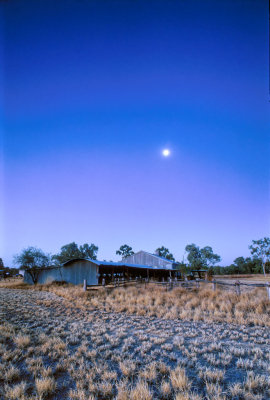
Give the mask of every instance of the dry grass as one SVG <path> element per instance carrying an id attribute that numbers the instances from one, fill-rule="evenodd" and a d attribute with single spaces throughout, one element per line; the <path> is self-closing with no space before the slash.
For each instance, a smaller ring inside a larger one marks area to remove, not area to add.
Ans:
<path id="1" fill-rule="evenodd" d="M 50 378 L 44 378 L 36 379 L 35 381 L 37 393 L 40 399 L 47 397 L 55 392 L 56 387 L 56 383 L 54 379 L 55 378 L 48 377 Z"/>
<path id="2" fill-rule="evenodd" d="M 25 348 L 29 346 L 31 340 L 30 336 L 26 335 L 23 335 L 19 334 L 18 336 L 14 338 L 14 341 L 16 345 L 20 348 Z"/>
<path id="3" fill-rule="evenodd" d="M 10 278 L 8 279 L 4 279 L 0 280 L 0 288 L 15 288 L 19 289 L 26 288 L 30 288 L 28 287 L 30 286 L 23 282 L 23 278 Z"/>
<path id="4" fill-rule="evenodd" d="M 143 287 L 137 288 L 122 288 L 111 291 L 101 290 L 94 293 L 88 292 L 84 293 L 81 287 L 71 286 L 66 286 L 62 287 L 51 285 L 43 287 L 37 287 L 37 290 L 48 290 L 73 302 L 80 308 L 92 307 L 92 309 L 99 309 L 108 312 L 123 312 L 140 316 L 152 316 L 167 319 L 175 319 L 199 321 L 212 322 L 225 322 L 239 324 L 253 324 L 261 326 L 270 326 L 270 302 L 267 298 L 265 288 L 257 289 L 250 293 L 244 293 L 239 296 L 233 293 L 227 292 L 225 297 L 224 292 L 219 290 L 213 291 L 207 287 L 198 291 L 190 291 L 180 288 L 167 292 L 161 288 L 153 287 L 144 289 Z"/>
<path id="5" fill-rule="evenodd" d="M 80 287 L 64 286 L 38 286 L 33 290 L 0 288 L 0 398 L 4 400 L 63 400 L 107 400 L 151 400 L 241 400 L 248 399 L 265 400 L 270 398 L 270 368 L 269 305 L 263 293 L 259 292 L 251 298 L 245 295 L 238 297 L 231 293 L 225 299 L 223 293 L 206 290 L 189 292 L 179 289 L 167 292 L 154 288 L 148 290 L 143 288 L 117 289 L 109 293 L 104 290 L 94 294 L 84 293 Z"/>

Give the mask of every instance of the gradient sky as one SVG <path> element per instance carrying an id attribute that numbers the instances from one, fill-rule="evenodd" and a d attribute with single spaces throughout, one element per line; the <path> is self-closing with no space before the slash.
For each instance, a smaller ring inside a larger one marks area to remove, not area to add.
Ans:
<path id="1" fill-rule="evenodd" d="M 222 258 L 222 266 L 230 263 L 238 256 L 248 256 L 250 240 L 269 236 L 270 220 L 269 162 L 270 148 L 269 142 L 270 114 L 268 71 L 268 2 L 251 0 L 189 1 L 101 0 L 39 0 L 23 2 L 15 0 L 1 3 L 2 34 L 0 49 L 4 67 L 0 71 L 4 89 L 1 95 L 2 144 L 1 225 L 1 256 L 7 265 L 12 265 L 12 256 L 28 245 L 38 246 L 47 252 L 57 253 L 61 246 L 72 241 L 94 243 L 99 246 L 98 258 L 118 260 L 115 251 L 126 242 L 136 251 L 143 249 L 151 252 L 161 245 L 166 245 L 179 261 L 183 259 L 185 245 L 193 242 L 201 246 L 210 245 Z M 161 154 L 163 148 L 171 149 L 171 156 L 165 159 Z"/>

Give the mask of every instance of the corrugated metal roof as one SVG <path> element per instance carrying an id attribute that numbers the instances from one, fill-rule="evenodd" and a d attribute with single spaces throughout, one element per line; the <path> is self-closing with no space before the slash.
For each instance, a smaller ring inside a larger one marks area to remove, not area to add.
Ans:
<path id="1" fill-rule="evenodd" d="M 140 264 L 132 264 L 120 262 L 112 262 L 102 261 L 90 259 L 77 258 L 77 259 L 68 260 L 67 262 L 63 263 L 63 266 L 76 261 L 89 261 L 99 266 L 110 266 L 123 267 L 138 268 L 145 269 L 164 270 L 168 270 L 168 268 L 164 268 L 153 266 L 144 265 Z"/>
<path id="2" fill-rule="evenodd" d="M 156 254 L 155 254 L 142 250 L 139 251 L 130 256 L 125 257 L 128 258 L 133 256 L 136 256 L 137 254 L 142 253 L 142 252 L 146 254 L 154 257 L 165 261 L 172 264 L 176 262 L 175 261 L 167 259 L 167 258 L 159 256 Z M 122 263 L 124 263 L 125 258 L 120 261 Z"/>

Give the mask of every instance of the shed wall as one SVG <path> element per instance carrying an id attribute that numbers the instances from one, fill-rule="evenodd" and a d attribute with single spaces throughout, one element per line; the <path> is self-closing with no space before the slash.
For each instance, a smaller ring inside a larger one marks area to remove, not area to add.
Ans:
<path id="1" fill-rule="evenodd" d="M 54 281 L 65 281 L 65 282 L 77 285 L 78 284 L 82 284 L 85 278 L 87 280 L 87 284 L 92 285 L 98 284 L 98 266 L 90 261 L 84 260 L 76 261 L 66 266 L 63 266 L 55 268 L 50 268 L 41 270 L 38 277 L 38 283 L 42 284 L 46 284 L 50 283 Z M 26 271 L 24 277 L 24 282 L 29 284 L 33 284 L 31 277 Z"/>
<path id="2" fill-rule="evenodd" d="M 85 279 L 87 280 L 87 284 L 94 285 L 98 284 L 98 266 L 90 261 L 84 260 L 76 261 L 66 266 L 61 267 L 62 276 L 62 280 L 70 283 L 77 284 L 82 284 Z"/>
<path id="3" fill-rule="evenodd" d="M 44 269 L 39 272 L 38 279 L 38 283 L 43 284 L 52 283 L 50 282 L 57 281 L 61 281 L 60 268 L 47 268 L 49 269 Z M 24 278 L 24 282 L 29 284 L 33 284 L 32 278 L 31 278 L 30 274 L 26 271 L 25 270 Z"/>

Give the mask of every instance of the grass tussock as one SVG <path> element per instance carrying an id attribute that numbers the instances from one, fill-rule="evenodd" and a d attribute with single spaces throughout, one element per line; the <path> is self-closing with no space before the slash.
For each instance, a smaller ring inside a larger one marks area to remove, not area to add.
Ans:
<path id="1" fill-rule="evenodd" d="M 55 378 L 48 377 L 44 378 L 36 379 L 35 383 L 36 385 L 36 389 L 40 399 L 42 399 L 54 393 L 56 388 L 56 383 L 54 379 Z"/>

